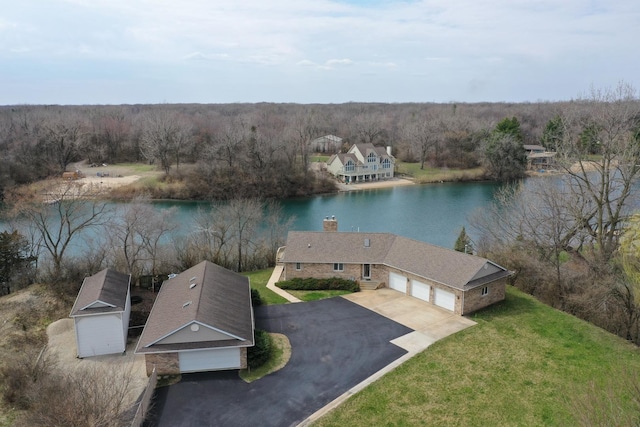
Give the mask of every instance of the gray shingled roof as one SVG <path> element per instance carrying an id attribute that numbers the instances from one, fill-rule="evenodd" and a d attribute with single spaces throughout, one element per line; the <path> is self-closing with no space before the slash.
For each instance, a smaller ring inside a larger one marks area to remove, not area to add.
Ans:
<path id="1" fill-rule="evenodd" d="M 254 325 L 249 282 L 248 278 L 207 261 L 203 261 L 195 266 L 164 282 L 159 292 L 136 349 L 136 353 L 150 353 L 175 351 L 179 350 L 235 346 L 251 346 L 254 342 L 253 333 Z M 189 342 L 173 344 L 155 344 L 160 340 L 195 322 L 238 338 L 219 341 Z"/>
<path id="2" fill-rule="evenodd" d="M 366 263 L 387 265 L 457 289 L 466 290 L 508 276 L 510 272 L 484 258 L 459 252 L 389 233 L 343 232 L 309 232 L 291 231 L 288 235 L 283 261 L 287 263 L 352 263 L 359 264 Z M 365 247 L 365 240 L 369 241 L 369 247 Z"/>
<path id="3" fill-rule="evenodd" d="M 85 278 L 82 285 L 70 314 L 71 317 L 111 312 L 120 312 L 124 311 L 130 282 L 130 275 L 122 273 L 109 269 L 105 269 L 93 275 Z M 107 305 L 102 307 L 89 307 L 96 303 L 102 303 Z"/>

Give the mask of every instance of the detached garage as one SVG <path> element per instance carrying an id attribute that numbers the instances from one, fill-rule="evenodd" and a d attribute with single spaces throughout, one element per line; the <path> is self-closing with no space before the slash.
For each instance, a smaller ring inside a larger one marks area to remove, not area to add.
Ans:
<path id="1" fill-rule="evenodd" d="M 158 374 L 172 374 L 246 368 L 247 348 L 254 345 L 254 322 L 248 278 L 207 261 L 204 261 L 163 283 L 136 348 L 136 353 L 144 354 L 148 375 L 155 368 Z"/>
<path id="2" fill-rule="evenodd" d="M 130 275 L 117 272 L 109 269 L 105 269 L 94 275 L 85 278 L 70 314 L 74 321 L 78 358 L 110 354 L 123 353 L 126 348 L 128 326 L 131 308 L 130 303 Z"/>

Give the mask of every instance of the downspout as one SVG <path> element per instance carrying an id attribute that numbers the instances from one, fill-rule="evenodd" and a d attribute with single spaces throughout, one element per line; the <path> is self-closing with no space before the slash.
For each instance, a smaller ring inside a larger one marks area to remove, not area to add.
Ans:
<path id="1" fill-rule="evenodd" d="M 462 294 L 462 301 L 461 312 L 461 316 L 464 315 L 464 302 L 465 292 L 463 287 Z"/>

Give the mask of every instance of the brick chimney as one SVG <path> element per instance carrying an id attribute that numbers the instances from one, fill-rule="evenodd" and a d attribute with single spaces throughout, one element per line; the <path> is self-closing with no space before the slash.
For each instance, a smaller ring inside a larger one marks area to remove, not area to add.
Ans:
<path id="1" fill-rule="evenodd" d="M 328 217 L 327 215 L 323 221 L 323 231 L 328 232 L 337 232 L 338 230 L 338 223 L 335 217 L 335 216 Z"/>

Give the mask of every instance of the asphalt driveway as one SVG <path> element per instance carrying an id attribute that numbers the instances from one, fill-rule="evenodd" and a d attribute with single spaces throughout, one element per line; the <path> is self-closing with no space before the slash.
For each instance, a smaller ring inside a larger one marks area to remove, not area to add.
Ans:
<path id="1" fill-rule="evenodd" d="M 407 352 L 401 348 L 389 342 L 395 338 L 410 333 L 411 329 L 343 298 L 332 298 L 314 302 L 258 307 L 255 312 L 257 328 L 285 334 L 291 342 L 292 354 L 289 363 L 281 370 L 249 384 L 241 380 L 235 371 L 190 374 L 184 375 L 180 383 L 156 391 L 154 418 L 145 425 L 154 426 L 293 426 Z"/>

